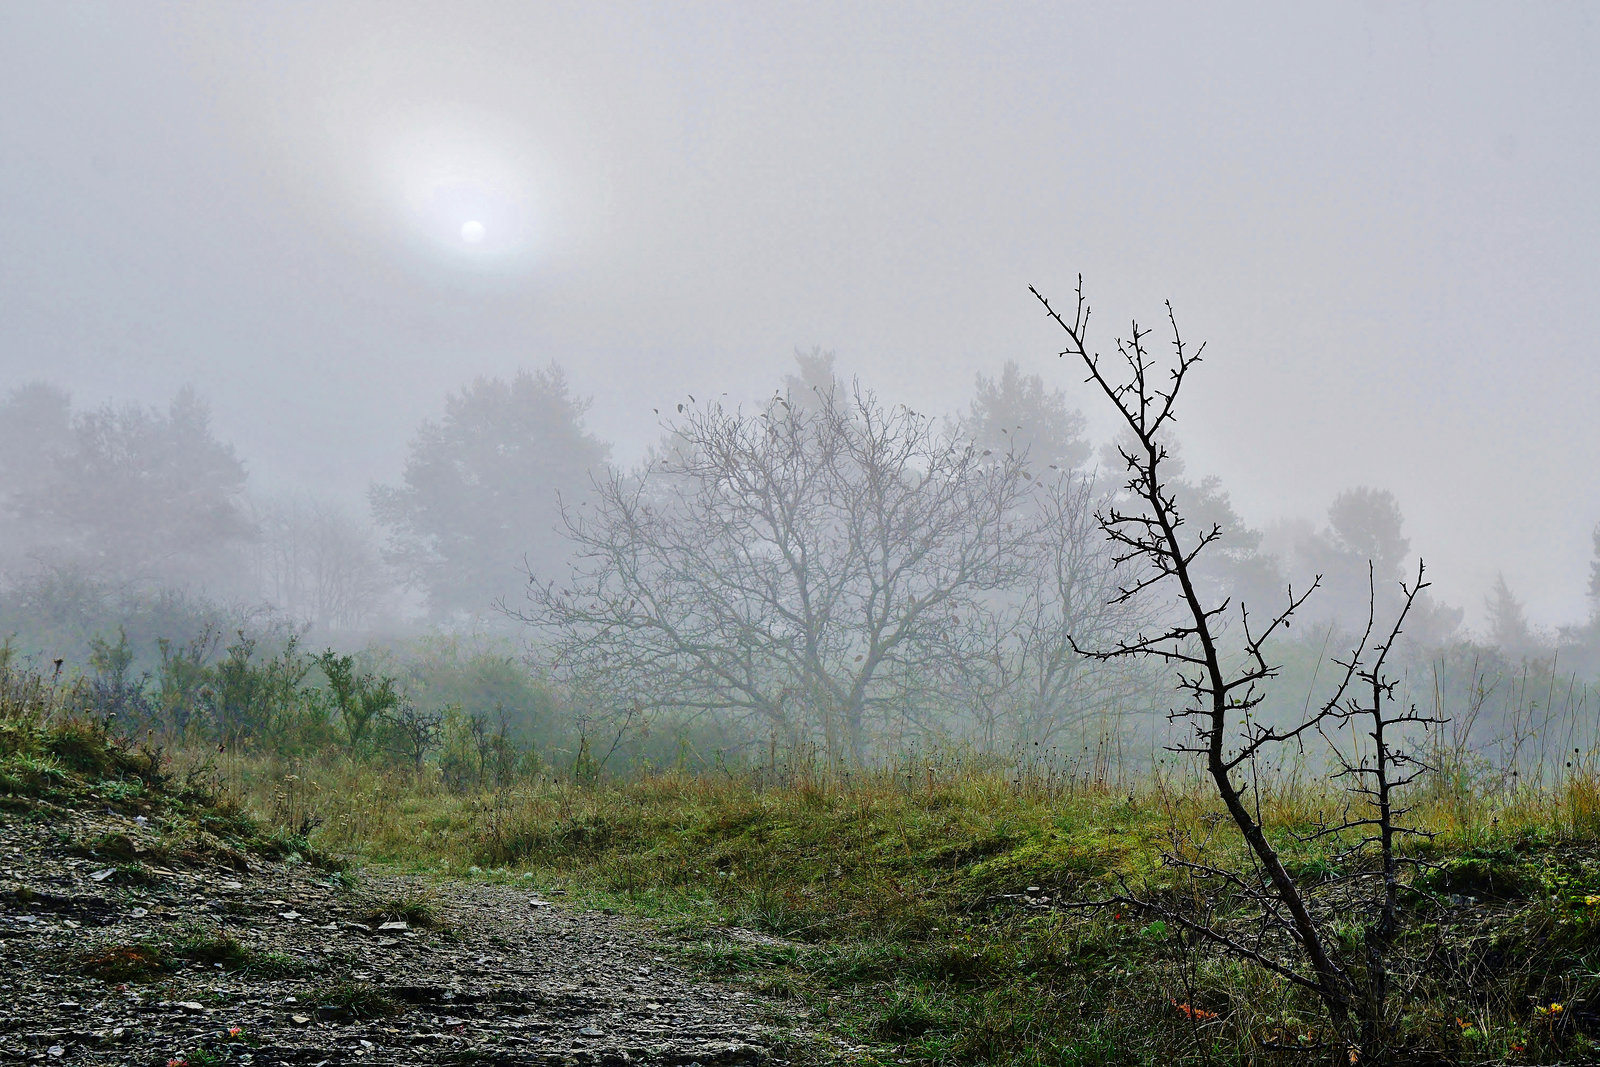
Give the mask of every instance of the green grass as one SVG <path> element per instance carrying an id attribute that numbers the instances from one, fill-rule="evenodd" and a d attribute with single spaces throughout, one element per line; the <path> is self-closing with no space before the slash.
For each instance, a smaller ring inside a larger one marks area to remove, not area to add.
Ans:
<path id="1" fill-rule="evenodd" d="M 403 1006 L 374 986 L 359 982 L 338 982 L 311 987 L 301 991 L 296 999 L 317 1011 L 333 1017 L 343 1016 L 358 1019 L 372 1019 L 397 1014 L 403 1010 Z"/>
<path id="2" fill-rule="evenodd" d="M 147 863 L 205 865 L 222 863 L 247 872 L 252 857 L 308 863 L 336 873 L 341 861 L 311 844 L 304 834 L 262 822 L 235 797 L 220 794 L 202 781 L 211 776 L 208 764 L 192 761 L 189 775 L 176 776 L 161 747 L 124 738 L 84 703 L 82 689 L 48 687 L 0 668 L 0 810 L 28 817 L 46 818 L 53 807 L 83 805 L 149 820 L 149 834 L 110 832 L 63 843 L 71 854 L 118 865 L 119 885 L 148 880 Z"/>
<path id="3" fill-rule="evenodd" d="M 651 918 L 685 963 L 806 1007 L 811 1018 L 869 1047 L 880 1062 L 1035 1065 L 1325 1062 L 1333 1053 L 1320 1007 L 1304 992 L 1252 966 L 1197 948 L 1148 914 L 1060 907 L 1123 887 L 1174 903 L 1195 888 L 1162 862 L 1172 850 L 1225 865 L 1239 860 L 1239 844 L 1201 787 L 1158 780 L 1123 788 L 1044 786 L 981 769 L 926 776 L 885 769 L 842 781 L 820 773 L 776 783 L 761 774 L 653 775 L 585 787 L 545 778 L 486 795 L 453 795 L 435 780 L 336 755 L 293 764 L 236 755 L 207 756 L 186 779 L 175 778 L 157 753 L 115 739 L 89 716 L 0 707 L 0 804 L 25 813 L 80 799 L 149 815 L 170 863 L 198 856 L 246 864 L 263 855 L 290 861 L 347 853 L 414 871 L 511 879 L 581 905 L 616 907 Z M 1415 852 L 1426 865 L 1403 894 L 1406 929 L 1394 948 L 1401 1060 L 1448 1063 L 1594 1062 L 1600 1023 L 1600 781 L 1578 774 L 1546 792 L 1480 793 L 1454 782 L 1416 796 L 1416 821 L 1435 835 Z M 1295 839 L 1335 814 L 1341 799 L 1320 789 L 1284 786 L 1262 798 L 1269 830 L 1304 887 L 1336 885 L 1354 871 L 1336 839 Z M 227 943 L 109 947 L 78 965 L 96 976 L 157 974 L 221 951 L 215 962 L 261 973 L 297 974 L 295 960 L 230 955 Z M 369 986 L 326 986 L 307 990 L 306 1002 L 364 1019 L 397 1009 Z M 76 844 L 131 879 L 141 875 L 142 842 L 110 835 Z M 427 895 L 370 900 L 368 919 L 426 925 L 438 912 Z M 1239 904 L 1221 892 L 1208 899 L 1226 922 Z M 222 783 L 223 796 L 191 783 Z M 1358 937 L 1353 921 L 1336 934 Z"/>
<path id="4" fill-rule="evenodd" d="M 389 922 L 404 922 L 414 928 L 439 928 L 445 926 L 439 907 L 437 896 L 432 890 L 419 889 L 394 894 L 372 897 L 361 902 L 363 909 L 359 915 L 360 921 L 373 925 Z"/>
<path id="5" fill-rule="evenodd" d="M 152 981 L 178 971 L 187 966 L 217 967 L 254 976 L 274 978 L 303 976 L 315 972 L 315 965 L 287 954 L 256 951 L 223 931 L 199 927 L 181 931 L 164 938 L 148 938 L 132 943 L 103 945 L 75 954 L 67 962 L 73 972 L 108 982 Z"/>
<path id="6" fill-rule="evenodd" d="M 851 784 L 803 782 L 765 788 L 756 777 L 662 775 L 583 788 L 549 780 L 483 796 L 457 796 L 407 777 L 342 760 L 294 768 L 297 803 L 323 817 L 315 843 L 415 871 L 516 879 L 578 904 L 615 907 L 652 918 L 685 964 L 805 1006 L 813 1018 L 874 1049 L 884 1062 L 1032 1065 L 1293 1062 L 1329 1039 L 1320 1008 L 1304 992 L 1231 959 L 1197 951 L 1149 916 L 1057 907 L 1126 885 L 1170 900 L 1184 885 L 1160 860 L 1177 831 L 1214 861 L 1238 858 L 1237 845 L 1199 789 L 1031 790 L 999 775 L 968 773 L 931 783 L 890 773 L 860 776 Z M 1414 990 L 1398 1021 L 1407 1057 L 1445 1062 L 1571 1062 L 1594 1056 L 1600 998 L 1600 899 L 1600 865 L 1591 789 L 1576 780 L 1563 790 L 1467 804 L 1458 796 L 1420 804 L 1418 818 L 1439 834 L 1421 849 L 1434 864 L 1405 895 L 1409 933 L 1396 948 L 1397 969 Z M 1287 831 L 1329 816 L 1337 798 L 1304 789 L 1269 799 L 1269 823 L 1292 868 L 1308 886 L 1350 872 L 1334 841 L 1296 842 Z M 242 798 L 283 780 L 282 767 L 238 764 L 232 769 Z"/>

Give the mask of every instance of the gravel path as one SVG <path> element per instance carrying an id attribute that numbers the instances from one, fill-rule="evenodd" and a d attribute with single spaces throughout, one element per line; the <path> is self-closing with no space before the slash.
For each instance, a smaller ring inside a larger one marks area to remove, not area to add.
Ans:
<path id="1" fill-rule="evenodd" d="M 0 812 L 0 1063 L 149 1064 L 599 1064 L 727 1065 L 784 1062 L 798 1051 L 819 1049 L 789 1009 L 694 978 L 653 952 L 638 928 L 615 916 L 569 910 L 518 887 L 484 882 L 433 882 L 393 877 L 361 878 L 354 892 L 337 878 L 301 864 L 267 861 L 226 850 L 176 857 L 148 827 L 127 816 L 42 807 L 23 816 Z M 434 924 L 396 921 L 394 904 L 407 899 L 428 901 Z"/>

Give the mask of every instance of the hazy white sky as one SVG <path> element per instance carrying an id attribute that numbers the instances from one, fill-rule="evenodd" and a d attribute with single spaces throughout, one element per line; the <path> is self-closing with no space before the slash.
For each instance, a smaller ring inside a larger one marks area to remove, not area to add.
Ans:
<path id="1" fill-rule="evenodd" d="M 1335 492 L 1360 483 L 1395 490 L 1444 598 L 1477 612 L 1498 568 L 1547 625 L 1581 617 L 1592 527 L 1600 517 L 1600 224 L 1600 39 L 1593 7 L 1575 4 L 960 4 L 90 3 L 42 2 L 0 5 L 0 391 L 38 377 L 71 386 L 81 399 L 162 401 L 184 382 L 198 387 L 264 487 L 306 486 L 354 501 L 368 482 L 395 478 L 409 433 L 473 376 L 558 360 L 595 403 L 590 424 L 628 461 L 658 432 L 651 411 L 690 393 L 768 394 L 797 347 L 835 349 L 844 370 L 921 409 L 952 410 L 1008 358 L 1059 381 L 1105 426 L 1025 289 L 1032 282 L 1064 299 L 1083 272 L 1106 347 L 1131 314 L 1154 322 L 1170 297 L 1189 336 L 1210 341 L 1182 428 L 1191 467 L 1222 476 L 1249 521 L 1322 515 Z"/>

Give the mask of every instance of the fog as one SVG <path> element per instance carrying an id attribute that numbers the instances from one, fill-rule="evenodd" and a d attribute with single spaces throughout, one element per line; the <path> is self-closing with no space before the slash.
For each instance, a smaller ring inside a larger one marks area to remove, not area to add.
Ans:
<path id="1" fill-rule="evenodd" d="M 635 465 L 688 395 L 759 403 L 794 369 L 794 352 L 821 349 L 887 400 L 938 415 L 966 409 L 978 374 L 997 375 L 1007 360 L 1065 390 L 1100 443 L 1113 429 L 1026 286 L 1067 299 L 1082 272 L 1105 345 L 1130 317 L 1159 325 L 1169 298 L 1187 337 L 1210 342 L 1178 427 L 1191 475 L 1217 475 L 1251 527 L 1298 519 L 1321 526 L 1336 495 L 1358 485 L 1392 491 L 1443 600 L 1479 627 L 1497 573 L 1545 628 L 1584 621 L 1600 452 L 1600 302 L 1596 18 L 1581 5 L 783 5 L 409 4 L 11 4 L 0 14 L 0 395 L 39 380 L 70 390 L 75 406 L 166 403 L 186 385 L 211 406 L 213 433 L 236 448 L 252 494 L 332 499 L 365 516 L 370 484 L 396 484 L 416 428 L 475 379 L 559 364 L 616 464 Z"/>

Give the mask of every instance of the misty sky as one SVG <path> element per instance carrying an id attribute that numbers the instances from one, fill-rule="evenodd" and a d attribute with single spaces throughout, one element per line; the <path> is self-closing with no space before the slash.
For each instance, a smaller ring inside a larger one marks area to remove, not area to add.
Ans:
<path id="1" fill-rule="evenodd" d="M 1108 425 L 1025 289 L 1033 282 L 1064 301 L 1084 273 L 1104 348 L 1132 315 L 1155 324 L 1170 297 L 1188 336 L 1211 346 L 1181 415 L 1190 468 L 1221 475 L 1250 523 L 1323 514 L 1335 492 L 1361 483 L 1394 490 L 1444 597 L 1475 617 L 1498 568 L 1542 624 L 1579 620 L 1600 494 L 1600 195 L 1600 39 L 1594 7 L 1576 4 L 984 4 L 88 3 L 37 0 L 0 7 L 0 392 L 35 378 L 70 386 L 80 401 L 163 402 L 187 382 L 212 401 L 219 435 L 236 443 L 259 490 L 305 488 L 358 505 L 368 482 L 397 478 L 406 438 L 471 378 L 557 360 L 594 404 L 589 423 L 629 462 L 659 433 L 652 411 L 690 394 L 758 398 L 778 384 L 796 348 L 836 350 L 842 371 L 929 412 L 955 409 L 1008 358 L 1065 384 L 1102 431 Z"/>

